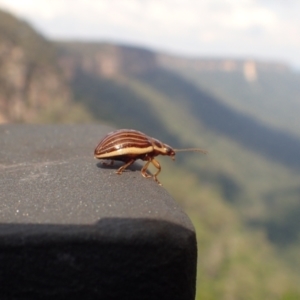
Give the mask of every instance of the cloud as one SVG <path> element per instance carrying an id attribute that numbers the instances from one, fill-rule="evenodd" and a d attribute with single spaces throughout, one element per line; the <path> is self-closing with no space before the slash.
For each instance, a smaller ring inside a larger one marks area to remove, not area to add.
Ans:
<path id="1" fill-rule="evenodd" d="M 192 55 L 237 55 L 242 56 L 249 55 L 282 59 L 300 63 L 300 42 L 298 38 L 300 34 L 300 5 L 298 0 L 201 0 L 74 0 L 0 0 L 0 5 L 32 23 L 37 28 L 48 37 L 58 39 L 88 39 L 99 40 L 103 39 L 138 44 L 157 49 Z"/>

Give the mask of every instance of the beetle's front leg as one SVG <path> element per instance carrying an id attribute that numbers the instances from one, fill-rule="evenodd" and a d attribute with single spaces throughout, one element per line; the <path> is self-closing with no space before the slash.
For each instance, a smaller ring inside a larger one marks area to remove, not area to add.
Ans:
<path id="1" fill-rule="evenodd" d="M 141 173 L 143 177 L 147 178 L 151 178 L 152 176 L 147 173 L 147 169 L 151 161 L 152 160 L 148 160 L 146 164 L 145 164 L 141 170 Z"/>
<path id="2" fill-rule="evenodd" d="M 162 186 L 162 185 L 157 178 L 157 176 L 161 171 L 161 167 L 159 162 L 153 158 L 151 161 L 152 163 L 158 170 L 153 176 L 154 180 L 160 185 Z"/>

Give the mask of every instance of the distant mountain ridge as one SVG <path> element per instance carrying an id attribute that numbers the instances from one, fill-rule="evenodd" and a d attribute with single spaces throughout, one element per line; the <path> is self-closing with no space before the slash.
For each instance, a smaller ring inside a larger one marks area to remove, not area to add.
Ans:
<path id="1" fill-rule="evenodd" d="M 71 59 L 69 54 L 72 53 L 73 58 L 84 60 L 85 67 L 98 65 L 98 74 L 104 76 L 111 76 L 122 73 L 131 74 L 152 70 L 158 67 L 166 67 L 171 69 L 190 68 L 196 71 L 204 72 L 208 71 L 213 72 L 240 72 L 244 74 L 247 79 L 252 80 L 251 78 L 256 76 L 257 72 L 283 73 L 292 72 L 288 64 L 279 62 L 271 62 L 252 59 L 208 58 L 203 57 L 193 58 L 174 56 L 167 54 L 154 52 L 144 48 L 108 43 L 86 42 L 59 42 L 58 45 L 60 50 L 61 58 L 67 59 Z M 94 63 L 90 62 L 94 59 Z"/>

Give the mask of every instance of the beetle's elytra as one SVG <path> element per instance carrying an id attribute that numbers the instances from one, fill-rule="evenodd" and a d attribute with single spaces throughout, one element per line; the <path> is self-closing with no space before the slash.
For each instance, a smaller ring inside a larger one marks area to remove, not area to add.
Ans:
<path id="1" fill-rule="evenodd" d="M 139 159 L 147 161 L 141 170 L 141 174 L 146 178 L 150 178 L 153 177 L 156 182 L 161 185 L 156 176 L 161 172 L 161 167 L 158 161 L 154 157 L 158 155 L 165 155 L 170 156 L 174 161 L 175 153 L 179 151 L 198 151 L 203 153 L 207 152 L 199 148 L 193 149 L 174 149 L 154 138 L 148 136 L 142 132 L 130 129 L 120 129 L 112 132 L 106 135 L 100 142 L 95 149 L 94 153 L 94 157 L 98 159 L 110 159 L 112 165 L 115 160 L 124 162 L 125 164 L 118 169 L 116 173 L 120 174 L 136 160 Z M 157 172 L 152 176 L 147 173 L 147 168 L 151 162 L 157 168 Z"/>

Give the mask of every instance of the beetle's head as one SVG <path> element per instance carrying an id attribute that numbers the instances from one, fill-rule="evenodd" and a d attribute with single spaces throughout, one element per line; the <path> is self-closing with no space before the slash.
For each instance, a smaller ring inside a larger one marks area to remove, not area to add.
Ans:
<path id="1" fill-rule="evenodd" d="M 163 152 L 166 153 L 164 154 L 169 156 L 173 159 L 171 160 L 175 160 L 175 152 L 172 147 L 171 147 L 168 145 L 164 144 L 163 147 Z"/>

